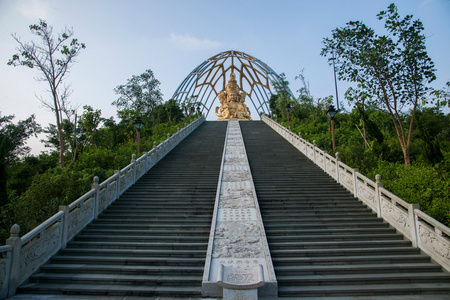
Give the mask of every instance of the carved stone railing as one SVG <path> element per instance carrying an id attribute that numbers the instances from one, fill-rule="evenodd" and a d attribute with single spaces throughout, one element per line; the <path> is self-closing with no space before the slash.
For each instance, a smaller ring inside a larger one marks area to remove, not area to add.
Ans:
<path id="1" fill-rule="evenodd" d="M 115 174 L 100 184 L 98 177 L 94 177 L 94 182 L 91 190 L 67 206 L 60 206 L 60 211 L 22 237 L 19 237 L 20 227 L 16 224 L 11 227 L 11 237 L 7 239 L 6 246 L 0 246 L 0 261 L 0 300 L 14 295 L 18 286 L 28 279 L 31 275 L 61 249 L 65 248 L 69 241 L 92 221 L 124 192 L 194 130 L 206 120 L 202 116 L 172 136 L 168 134 L 167 139 L 158 145 L 154 144 L 154 148 L 137 159 L 134 154 L 130 164 L 121 170 L 116 171 Z"/>
<path id="2" fill-rule="evenodd" d="M 289 130 L 265 115 L 262 115 L 261 119 L 305 155 L 365 204 L 371 208 L 379 217 L 384 219 L 411 241 L 414 247 L 418 247 L 448 271 L 450 271 L 450 228 L 444 225 L 421 211 L 418 204 L 412 204 L 408 203 L 384 188 L 382 183 L 380 174 L 376 176 L 376 182 L 374 182 L 358 172 L 358 169 L 354 169 L 341 162 L 339 157 L 339 153 L 336 153 L 336 158 L 316 147 L 315 140 L 312 144 Z"/>

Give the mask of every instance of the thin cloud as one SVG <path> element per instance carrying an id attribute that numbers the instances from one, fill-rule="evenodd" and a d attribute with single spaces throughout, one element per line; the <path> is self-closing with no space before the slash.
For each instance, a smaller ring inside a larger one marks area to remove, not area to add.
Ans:
<path id="1" fill-rule="evenodd" d="M 431 0 L 426 0 L 422 1 L 420 5 L 419 6 L 419 7 L 423 7 L 431 5 L 435 3 L 437 1 Z"/>
<path id="2" fill-rule="evenodd" d="M 26 1 L 20 2 L 20 3 L 17 8 L 19 12 L 25 17 L 29 19 L 48 19 L 51 14 L 50 8 L 49 7 L 45 2 L 37 0 L 28 0 L 30 1 Z"/>
<path id="3" fill-rule="evenodd" d="M 173 33 L 171 34 L 170 35 L 170 41 L 176 44 L 178 47 L 183 48 L 189 50 L 211 50 L 216 49 L 221 47 L 221 43 L 217 41 L 206 39 L 200 39 L 190 35 L 191 34 L 178 35 Z"/>

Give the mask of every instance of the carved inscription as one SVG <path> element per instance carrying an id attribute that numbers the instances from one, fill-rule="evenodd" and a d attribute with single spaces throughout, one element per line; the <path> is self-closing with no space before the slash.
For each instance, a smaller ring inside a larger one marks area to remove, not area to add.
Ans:
<path id="1" fill-rule="evenodd" d="M 243 284 L 252 283 L 256 281 L 257 279 L 254 273 L 248 270 L 236 270 L 232 273 L 228 273 L 225 278 L 225 282 L 232 284 Z"/>
<path id="2" fill-rule="evenodd" d="M 249 221 L 256 218 L 252 215 L 252 211 L 249 209 L 222 209 L 219 211 L 220 217 L 221 221 Z"/>
<path id="3" fill-rule="evenodd" d="M 221 264 L 239 269 L 249 269 L 262 262 L 261 258 L 257 259 L 247 259 L 249 258 L 243 259 L 232 259 L 234 258 L 228 259 L 224 258 L 219 260 L 219 264 Z"/>

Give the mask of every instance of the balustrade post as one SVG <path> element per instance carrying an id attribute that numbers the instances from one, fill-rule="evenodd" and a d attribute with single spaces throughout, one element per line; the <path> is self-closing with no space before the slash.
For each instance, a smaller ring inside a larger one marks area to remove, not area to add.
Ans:
<path id="1" fill-rule="evenodd" d="M 93 180 L 92 189 L 94 189 L 96 190 L 94 194 L 94 219 L 97 219 L 100 212 L 100 197 L 99 182 L 99 178 L 98 176 L 94 176 Z"/>
<path id="2" fill-rule="evenodd" d="M 411 235 L 411 239 L 413 247 L 419 247 L 419 238 L 418 233 L 417 218 L 415 212 L 416 209 L 420 210 L 420 205 L 418 204 L 410 204 L 408 208 L 409 210 L 408 215 Z"/>
<path id="3" fill-rule="evenodd" d="M 20 227 L 18 224 L 14 224 L 10 230 L 10 237 L 6 241 L 6 245 L 12 246 L 12 258 L 9 282 L 8 289 L 8 297 L 15 295 L 18 284 L 18 280 L 20 268 L 20 260 L 21 244 L 21 240 L 19 236 L 20 232 Z"/>
<path id="4" fill-rule="evenodd" d="M 316 157 L 316 145 L 317 147 L 316 143 L 316 140 L 313 140 L 313 161 L 317 166 Z"/>
<path id="5" fill-rule="evenodd" d="M 148 171 L 148 162 L 149 152 L 146 152 L 144 155 L 143 162 L 144 160 L 144 171 L 143 175 L 144 174 Z"/>
<path id="6" fill-rule="evenodd" d="M 155 140 L 154 145 L 154 150 L 155 148 L 154 157 L 154 163 L 152 164 L 156 164 L 159 160 L 159 153 L 160 147 L 156 142 Z"/>
<path id="7" fill-rule="evenodd" d="M 381 181 L 381 175 L 379 174 L 376 175 L 375 195 L 375 199 L 377 207 L 377 216 L 380 218 L 382 218 L 382 201 L 380 188 L 384 187 Z"/>
<path id="8" fill-rule="evenodd" d="M 132 165 L 133 175 L 133 185 L 136 181 L 136 154 L 132 154 L 131 160 L 130 163 Z"/>
<path id="9" fill-rule="evenodd" d="M 340 153 L 338 152 L 335 153 L 336 159 L 336 179 L 339 184 L 340 182 L 340 169 L 339 162 L 341 161 L 340 157 Z"/>
<path id="10" fill-rule="evenodd" d="M 59 211 L 61 211 L 64 213 L 63 220 L 63 224 L 62 228 L 63 228 L 62 238 L 61 245 L 61 249 L 65 249 L 67 245 L 68 226 L 69 224 L 68 220 L 69 216 L 69 206 L 65 205 L 60 205 L 59 207 Z"/>
<path id="11" fill-rule="evenodd" d="M 114 200 L 118 199 L 120 194 L 120 181 L 121 173 L 120 175 L 121 171 L 119 170 L 115 170 L 114 173 L 116 177 L 116 194 Z"/>
<path id="12" fill-rule="evenodd" d="M 354 197 L 357 198 L 358 198 L 358 188 L 357 190 L 358 185 L 357 183 L 358 179 L 357 172 L 358 174 L 359 170 L 358 168 L 354 168 L 353 171 L 353 177 L 354 193 Z"/>
<path id="13" fill-rule="evenodd" d="M 324 155 L 324 167 L 323 165 L 324 169 L 323 167 L 325 173 L 329 173 L 327 171 L 327 162 L 326 164 L 327 160 L 327 156 L 328 152 L 325 150 L 323 151 Z"/>
<path id="14" fill-rule="evenodd" d="M 151 165 L 154 165 L 156 160 L 157 160 L 157 143 L 155 140 L 153 143 L 153 149 L 154 151 L 152 152 L 151 159 Z"/>

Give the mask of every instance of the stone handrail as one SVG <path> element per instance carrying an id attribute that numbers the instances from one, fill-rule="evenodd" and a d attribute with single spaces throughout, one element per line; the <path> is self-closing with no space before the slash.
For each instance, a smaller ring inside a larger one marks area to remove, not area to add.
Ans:
<path id="1" fill-rule="evenodd" d="M 450 228 L 437 221 L 420 210 L 418 204 L 412 204 L 408 203 L 384 188 L 382 183 L 380 174 L 376 176 L 376 182 L 374 182 L 358 172 L 358 169 L 354 169 L 341 162 L 339 157 L 339 153 L 336 153 L 336 158 L 316 147 L 315 140 L 312 144 L 289 130 L 265 115 L 261 115 L 261 120 L 263 121 L 283 137 L 317 165 L 348 190 L 357 198 L 372 209 L 380 217 L 384 219 L 411 241 L 414 247 L 418 247 L 448 271 L 450 271 Z"/>
<path id="2" fill-rule="evenodd" d="M 195 129 L 206 120 L 202 116 L 171 136 L 168 134 L 167 139 L 158 145 L 154 144 L 154 148 L 137 159 L 134 153 L 130 164 L 121 170 L 116 171 L 114 175 L 99 184 L 99 178 L 94 176 L 94 182 L 91 190 L 67 206 L 60 206 L 59 212 L 51 217 L 22 237 L 19 237 L 20 227 L 16 224 L 11 227 L 11 237 L 7 239 L 6 246 L 0 246 L 0 300 L 14 295 L 18 286 L 28 279 L 31 275 L 61 249 L 64 249 L 69 241 L 84 228 L 123 193 Z"/>

